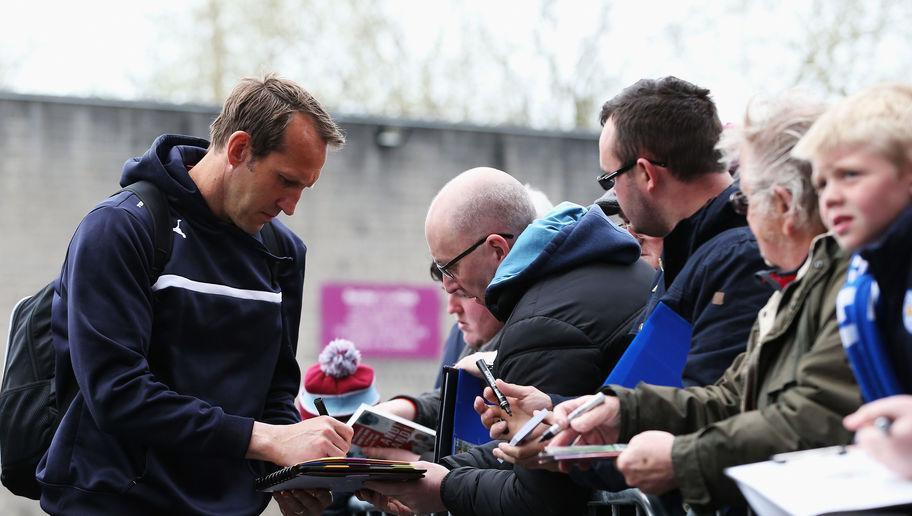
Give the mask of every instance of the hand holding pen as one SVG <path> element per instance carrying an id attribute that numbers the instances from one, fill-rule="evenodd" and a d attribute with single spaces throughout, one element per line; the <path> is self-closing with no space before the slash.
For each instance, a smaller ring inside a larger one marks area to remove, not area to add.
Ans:
<path id="1" fill-rule="evenodd" d="M 315 408 L 317 409 L 318 415 L 323 416 L 328 416 L 329 414 L 324 402 L 321 397 L 318 397 L 313 400 Z"/>
<path id="2" fill-rule="evenodd" d="M 604 403 L 606 397 L 603 393 L 599 392 L 575 408 L 567 415 L 566 419 L 568 424 L 581 415 Z M 563 429 L 560 424 L 556 422 L 549 427 L 538 441 L 543 442 L 551 439 Z"/>
<path id="3" fill-rule="evenodd" d="M 578 444 L 613 444 L 617 442 L 619 434 L 619 422 L 620 404 L 618 398 L 600 393 L 595 395 L 585 396 L 564 402 L 556 406 L 553 411 L 554 431 L 548 432 L 554 436 L 548 446 L 566 446 L 571 444 L 579 438 Z"/>
<path id="4" fill-rule="evenodd" d="M 872 457 L 903 477 L 912 480 L 912 395 L 895 395 L 865 404 L 854 413 L 846 417 L 843 422 L 847 429 L 856 432 L 855 438 L 856 444 Z"/>
<path id="5" fill-rule="evenodd" d="M 508 400 L 512 413 L 509 417 L 499 406 L 492 389 L 485 389 L 482 396 L 476 397 L 473 407 L 478 414 L 483 425 L 488 428 L 492 439 L 503 440 L 510 440 L 516 431 L 528 421 L 536 410 L 550 410 L 552 406 L 550 397 L 534 387 L 514 384 L 498 379 L 494 383 Z"/>
<path id="6" fill-rule="evenodd" d="M 477 360 L 476 365 L 488 387 L 490 387 L 496 397 L 498 404 L 507 414 L 512 416 L 512 412 L 509 403 L 504 395 L 497 386 L 493 375 L 483 358 Z"/>

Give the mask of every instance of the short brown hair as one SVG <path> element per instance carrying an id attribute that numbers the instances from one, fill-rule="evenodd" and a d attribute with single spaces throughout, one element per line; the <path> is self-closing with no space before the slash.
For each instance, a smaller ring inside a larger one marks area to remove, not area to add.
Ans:
<path id="1" fill-rule="evenodd" d="M 294 113 L 301 113 L 309 116 L 313 122 L 319 135 L 327 145 L 338 149 L 345 143 L 345 136 L 329 114 L 315 98 L 293 81 L 280 78 L 273 74 L 268 74 L 263 79 L 245 78 L 238 83 L 227 98 L 220 113 L 210 126 L 210 136 L 213 150 L 219 150 L 225 147 L 231 134 L 237 131 L 246 131 L 251 137 L 252 158 L 258 158 L 280 149 L 286 126 Z"/>
<path id="2" fill-rule="evenodd" d="M 627 163 L 641 156 L 665 162 L 674 175 L 685 182 L 706 173 L 723 171 L 724 167 L 720 162 L 720 154 L 715 147 L 720 135 L 722 127 L 715 105 L 709 95 L 709 90 L 672 76 L 659 79 L 641 79 L 604 104 L 600 116 L 600 122 L 603 126 L 609 119 L 615 124 L 617 137 L 614 151 L 622 163 Z"/>

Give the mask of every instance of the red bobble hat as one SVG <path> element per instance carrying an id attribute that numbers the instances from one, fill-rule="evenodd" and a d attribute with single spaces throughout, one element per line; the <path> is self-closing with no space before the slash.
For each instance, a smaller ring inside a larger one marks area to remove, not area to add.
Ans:
<path id="1" fill-rule="evenodd" d="M 316 398 L 322 398 L 329 415 L 338 418 L 353 414 L 362 403 L 372 405 L 380 401 L 380 396 L 374 385 L 374 370 L 369 366 L 360 364 L 361 355 L 352 342 L 342 339 L 337 339 L 330 342 L 319 355 L 318 363 L 311 366 L 305 373 L 295 404 L 302 418 L 307 419 L 319 415 L 313 401 Z"/>

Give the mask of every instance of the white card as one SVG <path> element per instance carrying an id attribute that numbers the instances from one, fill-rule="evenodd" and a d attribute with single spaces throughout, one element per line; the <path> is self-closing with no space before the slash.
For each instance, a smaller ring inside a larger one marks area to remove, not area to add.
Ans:
<path id="1" fill-rule="evenodd" d="M 515 446 L 523 441 L 544 419 L 549 414 L 549 410 L 537 410 L 533 412 L 533 417 L 524 425 L 519 429 L 511 440 L 509 444 Z"/>

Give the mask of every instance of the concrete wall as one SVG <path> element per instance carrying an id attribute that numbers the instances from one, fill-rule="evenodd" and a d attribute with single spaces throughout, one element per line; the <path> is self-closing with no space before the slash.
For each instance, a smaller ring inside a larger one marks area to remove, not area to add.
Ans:
<path id="1" fill-rule="evenodd" d="M 318 287 L 325 281 L 386 281 L 428 285 L 427 267 L 429 256 L 423 236 L 423 223 L 428 203 L 445 181 L 467 168 L 486 165 L 500 168 L 544 191 L 556 203 L 564 199 L 586 205 L 601 193 L 594 179 L 598 171 L 596 134 L 560 134 L 346 117 L 338 117 L 349 138 L 344 151 L 331 153 L 317 187 L 304 193 L 294 216 L 283 219 L 309 246 L 299 358 L 304 367 L 313 362 L 318 351 Z M 0 295 L 0 331 L 7 336 L 9 312 L 18 299 L 33 292 L 57 274 L 70 236 L 83 215 L 97 202 L 118 189 L 121 166 L 127 158 L 142 154 L 157 134 L 178 133 L 207 137 L 209 123 L 218 111 L 213 107 L 162 105 L 0 94 Z M 371 360 L 382 396 L 420 391 L 430 386 L 436 373 L 436 361 Z M 396 148 L 377 145 L 377 132 L 390 128 L 399 131 L 403 141 Z M 12 505 L 4 510 L 5 491 L 0 491 L 0 513 L 15 513 Z M 447 334 L 449 320 L 441 312 L 441 334 Z M 24 505 L 21 514 L 30 514 L 32 505 Z"/>

